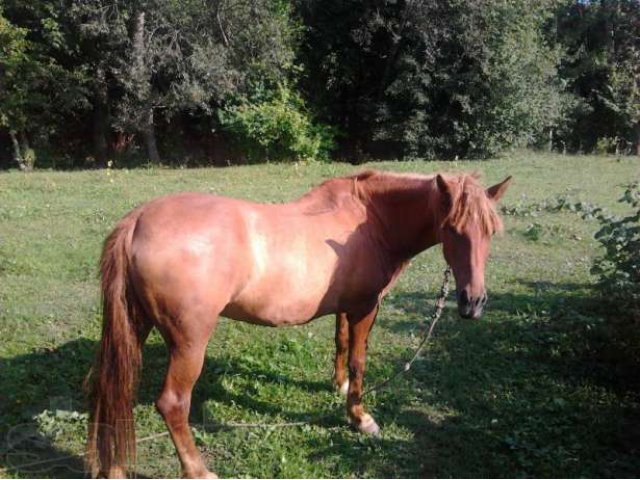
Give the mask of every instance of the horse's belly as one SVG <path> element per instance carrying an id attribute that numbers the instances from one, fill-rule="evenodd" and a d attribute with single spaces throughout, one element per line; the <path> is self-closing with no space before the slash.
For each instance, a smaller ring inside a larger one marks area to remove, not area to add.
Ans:
<path id="1" fill-rule="evenodd" d="M 331 311 L 337 303 L 330 292 L 333 278 L 338 260 L 337 252 L 324 240 L 323 234 L 310 235 L 311 226 L 294 222 L 288 229 L 283 229 L 282 225 L 264 222 L 260 217 L 253 216 L 248 218 L 247 257 L 251 259 L 246 282 L 237 292 L 223 311 L 223 315 L 233 318 L 272 326 L 302 324 Z"/>
<path id="2" fill-rule="evenodd" d="M 332 309 L 309 303 L 299 302 L 270 302 L 262 304 L 253 302 L 239 302 L 235 301 L 228 304 L 221 313 L 226 317 L 251 323 L 269 326 L 299 325 L 304 324 L 322 315 L 329 313 Z"/>
<path id="3" fill-rule="evenodd" d="M 275 277 L 248 285 L 242 292 L 227 305 L 221 315 L 236 319 L 271 326 L 304 324 L 317 317 L 335 311 L 337 301 L 331 295 L 328 281 L 314 280 L 310 278 L 279 278 Z"/>

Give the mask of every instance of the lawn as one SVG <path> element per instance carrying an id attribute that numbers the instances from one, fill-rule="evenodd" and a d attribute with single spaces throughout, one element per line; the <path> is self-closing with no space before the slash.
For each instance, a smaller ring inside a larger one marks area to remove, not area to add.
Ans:
<path id="1" fill-rule="evenodd" d="M 218 169 L 117 169 L 76 172 L 0 173 L 0 477 L 82 477 L 82 452 L 86 426 L 86 412 L 81 385 L 91 363 L 100 332 L 100 317 L 96 267 L 102 241 L 119 217 L 139 203 L 168 192 L 194 190 L 274 203 L 294 198 L 326 178 L 369 168 L 398 171 L 479 170 L 487 186 L 513 174 L 514 183 L 504 200 L 505 234 L 495 239 L 486 278 L 490 299 L 486 316 L 479 322 L 459 320 L 454 308 L 446 308 L 432 344 L 410 373 L 365 401 L 383 430 L 381 438 L 366 438 L 348 426 L 342 397 L 332 391 L 333 319 L 324 317 L 303 327 L 268 329 L 222 319 L 209 346 L 204 372 L 197 385 L 191 419 L 198 444 L 212 469 L 226 477 L 640 477 L 640 401 L 638 375 L 611 341 L 589 266 L 600 251 L 593 236 L 599 225 L 572 212 L 553 212 L 543 206 L 560 198 L 593 203 L 617 212 L 624 185 L 640 175 L 638 158 L 553 156 L 518 153 L 502 159 L 483 162 L 385 162 L 359 166 L 320 163 L 249 166 Z M 387 377 L 411 355 L 419 340 L 420 330 L 431 309 L 444 265 L 439 247 L 419 255 L 385 301 L 371 336 L 365 381 L 371 385 Z M 163 423 L 153 406 L 167 362 L 161 337 L 153 333 L 145 347 L 142 380 L 135 414 L 139 441 L 138 476 L 178 476 L 180 466 Z M 233 422 L 259 423 L 259 428 L 229 428 Z M 269 424 L 309 421 L 305 425 L 273 426 Z"/>

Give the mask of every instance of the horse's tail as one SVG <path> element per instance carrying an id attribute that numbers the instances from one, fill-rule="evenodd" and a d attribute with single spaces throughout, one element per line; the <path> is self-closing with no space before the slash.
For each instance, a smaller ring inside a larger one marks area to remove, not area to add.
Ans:
<path id="1" fill-rule="evenodd" d="M 92 476 L 124 474 L 125 467 L 135 462 L 135 435 L 133 415 L 133 408 L 141 363 L 141 350 L 145 335 L 141 317 L 137 313 L 139 309 L 129 284 L 129 254 L 134 228 L 139 216 L 139 209 L 132 212 L 120 221 L 104 243 L 100 264 L 101 287 L 103 310 L 102 338 L 95 363 L 86 380 L 90 406 L 87 451 L 87 467 Z"/>

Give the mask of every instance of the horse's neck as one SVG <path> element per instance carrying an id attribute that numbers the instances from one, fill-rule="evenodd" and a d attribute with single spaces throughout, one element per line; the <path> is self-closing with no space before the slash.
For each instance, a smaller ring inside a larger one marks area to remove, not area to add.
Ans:
<path id="1" fill-rule="evenodd" d="M 429 180 L 423 179 L 399 182 L 397 188 L 386 186 L 382 188 L 371 187 L 367 193 L 366 207 L 371 217 L 374 234 L 380 244 L 388 253 L 391 258 L 398 262 L 405 262 L 417 254 L 438 243 L 438 230 L 439 226 L 437 198 Z"/>

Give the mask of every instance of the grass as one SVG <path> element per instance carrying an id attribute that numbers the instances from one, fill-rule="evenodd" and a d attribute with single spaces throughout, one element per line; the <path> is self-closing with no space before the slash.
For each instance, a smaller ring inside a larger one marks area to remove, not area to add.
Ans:
<path id="1" fill-rule="evenodd" d="M 504 200 L 506 233 L 495 240 L 486 278 L 490 296 L 488 312 L 480 323 L 458 320 L 453 307 L 446 310 L 428 354 L 415 364 L 413 372 L 365 401 L 384 431 L 380 439 L 365 438 L 348 427 L 342 399 L 332 391 L 333 320 L 323 318 L 301 328 L 267 329 L 223 319 L 210 343 L 204 372 L 196 388 L 191 420 L 198 444 L 211 467 L 225 477 L 636 477 L 640 475 L 640 400 L 637 374 L 610 342 L 605 315 L 592 289 L 591 261 L 600 252 L 592 236 L 598 225 L 567 212 L 556 213 L 533 207 L 561 196 L 596 203 L 616 212 L 623 185 L 639 174 L 637 158 L 548 156 L 526 153 L 495 161 L 439 163 L 435 162 L 379 163 L 365 166 L 397 171 L 480 170 L 487 185 L 512 174 L 516 181 Z M 81 384 L 93 358 L 100 327 L 96 264 L 102 241 L 118 218 L 138 203 L 171 191 L 196 190 L 269 202 L 285 201 L 302 193 L 325 178 L 358 170 L 345 164 L 294 164 L 187 170 L 152 169 L 73 172 L 1 173 L 0 183 L 0 477 L 81 477 L 86 416 Z M 366 380 L 371 385 L 390 375 L 415 348 L 423 321 L 429 315 L 444 264 L 438 247 L 418 256 L 384 303 L 370 341 Z M 167 430 L 153 407 L 167 361 L 163 341 L 154 333 L 145 348 L 143 373 L 136 413 L 138 438 L 152 437 L 139 444 L 138 476 L 178 476 L 180 467 L 168 436 L 153 437 Z M 307 420 L 309 425 L 283 428 L 216 428 L 214 422 L 278 423 Z"/>

